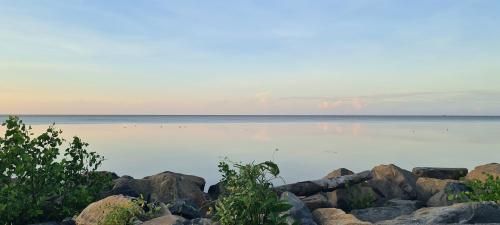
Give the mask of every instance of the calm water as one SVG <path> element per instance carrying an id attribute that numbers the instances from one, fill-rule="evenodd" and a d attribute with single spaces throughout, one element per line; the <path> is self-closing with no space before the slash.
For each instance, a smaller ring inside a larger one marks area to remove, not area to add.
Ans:
<path id="1" fill-rule="evenodd" d="M 77 135 L 90 143 L 90 149 L 98 152 L 107 157 L 103 169 L 138 177 L 150 175 L 167 170 L 201 176 L 206 179 L 208 185 L 215 183 L 219 179 L 217 164 L 224 156 L 234 161 L 261 161 L 274 159 L 280 166 L 283 176 L 287 182 L 318 178 L 339 167 L 345 167 L 355 171 L 366 170 L 380 164 L 394 163 L 403 168 L 410 169 L 417 166 L 466 167 L 470 169 L 477 165 L 492 162 L 500 162 L 500 117 L 482 117 L 362 116 L 23 116 L 22 119 L 28 124 L 32 124 L 35 132 L 39 132 L 55 121 L 57 127 L 63 130 L 66 137 Z"/>

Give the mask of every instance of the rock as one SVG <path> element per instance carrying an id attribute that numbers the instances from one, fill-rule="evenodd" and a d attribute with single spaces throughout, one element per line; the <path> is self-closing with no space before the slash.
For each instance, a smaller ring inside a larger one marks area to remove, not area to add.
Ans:
<path id="1" fill-rule="evenodd" d="M 323 178 L 330 179 L 331 179 L 346 175 L 351 175 L 355 173 L 345 168 L 340 168 L 331 172 Z"/>
<path id="2" fill-rule="evenodd" d="M 500 178 L 500 164 L 496 163 L 489 163 L 491 164 L 487 164 L 475 167 L 475 169 L 469 172 L 465 178 L 467 180 L 479 180 L 484 182 L 487 178 L 486 174 L 485 173 L 492 175 L 495 177 L 499 176 Z"/>
<path id="3" fill-rule="evenodd" d="M 52 221 L 48 222 L 39 223 L 33 224 L 29 224 L 32 225 L 74 225 L 76 224 L 73 218 L 69 217 L 67 218 L 66 218 L 61 222 Z"/>
<path id="4" fill-rule="evenodd" d="M 133 216 L 137 216 L 143 213 L 142 209 L 136 204 L 132 202 L 131 198 L 120 195 L 114 195 L 93 203 L 86 207 L 78 216 L 75 221 L 77 225 L 95 225 L 102 224 L 109 216 L 121 211 L 126 210 L 132 212 Z M 127 222 L 129 218 L 128 217 Z"/>
<path id="5" fill-rule="evenodd" d="M 142 179 L 134 179 L 129 176 L 124 176 L 114 181 L 114 186 L 110 193 L 115 194 L 121 194 L 134 197 L 137 197 L 142 194 L 145 199 L 147 196 L 151 195 L 151 200 L 160 202 L 169 203 L 180 199 L 194 201 L 199 208 L 206 202 L 204 191 L 205 180 L 203 178 L 194 176 L 170 172 L 166 171 L 152 176 L 145 177 Z"/>
<path id="6" fill-rule="evenodd" d="M 61 225 L 76 225 L 76 223 L 75 219 L 71 217 L 66 217 L 68 218 L 63 219 L 61 223 Z"/>
<path id="7" fill-rule="evenodd" d="M 136 180 L 133 177 L 125 175 L 113 181 L 113 187 L 111 191 L 109 191 L 110 196 L 111 195 L 119 195 L 119 194 L 132 197 L 139 197 L 140 195 L 131 183 L 132 183 Z"/>
<path id="8" fill-rule="evenodd" d="M 451 205 L 458 202 L 458 200 L 449 200 L 448 197 L 451 193 L 451 195 L 455 195 L 461 192 L 464 192 L 469 190 L 469 188 L 465 185 L 461 183 L 457 182 L 450 182 L 452 183 L 447 183 L 445 187 L 442 190 L 435 194 L 428 200 L 426 205 L 429 207 L 446 206 Z"/>
<path id="9" fill-rule="evenodd" d="M 369 185 L 373 188 L 375 192 L 381 195 L 381 197 L 387 200 L 396 198 L 408 200 L 414 200 L 417 198 L 416 185 L 416 177 L 410 172 L 406 170 L 400 168 L 392 164 L 388 165 L 381 165 L 376 167 L 372 169 L 373 178 L 368 181 Z"/>
<path id="10" fill-rule="evenodd" d="M 415 176 L 419 177 L 423 177 L 441 179 L 450 179 L 457 180 L 467 175 L 469 169 L 465 168 L 450 168 L 428 167 L 417 167 L 412 169 L 412 171 Z"/>
<path id="11" fill-rule="evenodd" d="M 212 225 L 213 223 L 210 219 L 204 218 L 199 218 L 191 220 L 188 220 L 182 217 L 173 215 L 167 215 L 169 216 L 164 216 L 152 219 L 141 224 L 142 225 Z"/>
<path id="12" fill-rule="evenodd" d="M 409 215 L 401 216 L 393 220 L 382 221 L 376 224 L 392 225 L 403 224 L 438 224 L 457 223 L 462 224 L 485 223 L 500 223 L 500 206 L 493 202 L 471 202 L 469 203 L 461 203 L 450 206 L 436 207 L 422 208 Z"/>
<path id="13" fill-rule="evenodd" d="M 314 211 L 315 209 L 322 208 L 327 208 L 332 207 L 332 205 L 324 193 L 319 193 L 314 195 L 306 197 L 301 197 L 301 199 L 309 209 L 310 211 Z"/>
<path id="14" fill-rule="evenodd" d="M 185 225 L 183 224 L 187 221 L 185 219 L 179 216 L 171 215 L 167 215 L 165 216 L 159 217 L 145 222 L 140 225 Z"/>
<path id="15" fill-rule="evenodd" d="M 204 218 L 196 218 L 198 219 L 194 219 L 186 222 L 185 221 L 183 225 L 210 225 L 214 224 L 210 219 Z"/>
<path id="16" fill-rule="evenodd" d="M 281 194 L 280 199 L 283 200 L 287 201 L 293 207 L 287 212 L 289 215 L 287 222 L 290 225 L 294 224 L 294 222 L 298 222 L 298 224 L 303 225 L 316 225 L 312 217 L 312 215 L 310 211 L 306 205 L 295 195 L 289 192 L 285 192 Z"/>
<path id="17" fill-rule="evenodd" d="M 95 173 L 108 176 L 113 180 L 118 179 L 119 177 L 116 173 L 108 171 L 96 171 Z"/>
<path id="18" fill-rule="evenodd" d="M 381 221 L 393 219 L 402 215 L 406 215 L 410 214 L 418 209 L 422 206 L 421 202 L 413 200 L 402 200 L 394 199 L 387 202 L 386 206 L 361 209 L 353 210 L 349 213 L 353 215 L 357 218 L 363 221 L 368 221 L 374 223 Z"/>
<path id="19" fill-rule="evenodd" d="M 48 222 L 44 222 L 42 223 L 30 224 L 31 225 L 59 225 L 63 224 L 58 222 L 52 221 Z"/>
<path id="20" fill-rule="evenodd" d="M 318 225 L 367 225 L 372 223 L 362 221 L 350 214 L 347 214 L 343 211 L 339 209 L 333 208 L 321 208 L 313 211 L 313 215 L 314 219 Z"/>
<path id="21" fill-rule="evenodd" d="M 305 181 L 289 184 L 274 187 L 274 190 L 279 193 L 288 192 L 294 193 L 295 195 L 302 196 L 310 196 L 320 192 L 329 192 L 333 191 L 337 189 L 346 187 L 348 184 L 351 185 L 364 182 L 372 178 L 372 174 L 371 171 L 365 171 L 350 175 L 346 175 L 335 178 L 330 179 L 322 178 L 323 179 Z"/>
<path id="22" fill-rule="evenodd" d="M 178 215 L 188 219 L 192 219 L 196 218 L 201 217 L 200 210 L 197 205 L 193 202 L 188 200 L 177 200 L 172 203 L 168 204 L 168 208 L 170 212 L 174 215 Z"/>
<path id="23" fill-rule="evenodd" d="M 446 180 L 437 179 L 433 178 L 428 178 L 422 177 L 417 179 L 416 185 L 417 195 L 417 199 L 423 202 L 427 202 L 431 197 L 445 188 L 448 183 L 459 183 L 459 181 L 455 180 L 446 179 Z"/>
<path id="24" fill-rule="evenodd" d="M 334 190 L 336 191 L 326 193 L 327 198 L 331 205 L 330 207 L 339 208 L 347 212 L 357 208 L 367 207 L 362 205 L 370 206 L 377 203 L 380 197 L 367 183 L 362 183 L 354 185 L 347 188 L 340 189 Z"/>
<path id="25" fill-rule="evenodd" d="M 208 190 L 208 194 L 211 200 L 215 200 L 218 199 L 221 194 L 223 194 L 223 187 L 221 182 L 217 182 L 219 183 L 210 186 Z"/>

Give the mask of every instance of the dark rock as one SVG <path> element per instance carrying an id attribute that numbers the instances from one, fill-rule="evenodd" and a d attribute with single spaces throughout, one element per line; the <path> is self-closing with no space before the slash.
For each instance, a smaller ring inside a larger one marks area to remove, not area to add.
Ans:
<path id="1" fill-rule="evenodd" d="M 287 223 L 290 225 L 294 224 L 294 222 L 298 222 L 298 224 L 303 225 L 317 225 L 314 221 L 311 213 L 307 206 L 296 196 L 292 193 L 288 192 L 284 192 L 283 194 L 282 192 L 280 199 L 287 201 L 292 207 L 287 213 L 290 215 L 287 220 Z"/>
<path id="2" fill-rule="evenodd" d="M 386 206 L 361 209 L 353 210 L 349 213 L 353 215 L 357 218 L 363 221 L 368 221 L 374 223 L 381 221 L 393 219 L 402 215 L 406 215 L 410 214 L 418 209 L 422 206 L 421 202 L 413 200 L 402 200 L 394 199 L 387 202 Z"/>
<path id="3" fill-rule="evenodd" d="M 422 208 L 409 215 L 404 215 L 392 220 L 382 221 L 376 224 L 392 225 L 403 224 L 443 224 L 456 223 L 463 224 L 486 223 L 500 223 L 500 205 L 493 202 L 472 202 L 470 203 L 461 203 L 450 206 L 436 207 Z"/>
<path id="4" fill-rule="evenodd" d="M 331 172 L 323 178 L 330 179 L 335 178 L 346 175 L 351 175 L 355 173 L 345 168 L 340 168 Z"/>
<path id="5" fill-rule="evenodd" d="M 189 219 L 199 218 L 201 216 L 200 211 L 200 210 L 196 204 L 196 203 L 190 200 L 177 200 L 172 203 L 168 204 L 167 206 L 172 215 L 178 215 L 183 217 Z"/>
<path id="6" fill-rule="evenodd" d="M 441 179 L 450 179 L 457 180 L 467 175 L 469 169 L 465 168 L 450 168 L 428 167 L 417 167 L 412 169 L 412 171 L 415 176 L 419 177 L 423 177 Z"/>
<path id="7" fill-rule="evenodd" d="M 198 219 L 194 219 L 189 221 L 184 222 L 183 225 L 210 225 L 214 224 L 212 220 L 205 218 L 196 218 Z"/>
<path id="8" fill-rule="evenodd" d="M 211 200 L 215 200 L 218 199 L 221 194 L 223 194 L 223 186 L 221 182 L 217 182 L 219 183 L 210 186 L 208 190 L 208 194 Z"/>
<path id="9" fill-rule="evenodd" d="M 327 198 L 331 205 L 331 207 L 342 209 L 344 211 L 348 212 L 356 208 L 361 207 L 358 204 L 366 202 L 370 204 L 377 204 L 381 197 L 366 183 L 361 183 L 359 184 L 353 185 L 346 188 L 338 189 L 334 191 L 326 193 Z"/>
<path id="10" fill-rule="evenodd" d="M 465 185 L 461 183 L 451 182 L 452 183 L 447 183 L 444 189 L 435 194 L 427 201 L 427 206 L 429 207 L 446 206 L 459 202 L 458 200 L 449 200 L 448 196 L 451 195 L 455 195 L 461 192 L 464 192 L 469 190 L 469 188 Z"/>
<path id="11" fill-rule="evenodd" d="M 40 223 L 32 224 L 30 225 L 76 225 L 76 223 L 74 219 L 70 217 L 66 218 L 61 222 L 59 222 L 53 221 Z"/>
<path id="12" fill-rule="evenodd" d="M 496 163 L 489 163 L 491 164 L 487 164 L 475 167 L 475 169 L 469 172 L 465 178 L 467 180 L 479 180 L 484 182 L 487 178 L 487 174 L 493 175 L 495 177 L 500 177 L 500 164 Z"/>
<path id="13" fill-rule="evenodd" d="M 448 183 L 459 183 L 459 181 L 455 180 L 446 179 L 446 180 L 437 179 L 433 178 L 429 178 L 421 177 L 422 178 L 418 178 L 416 183 L 417 187 L 417 199 L 423 202 L 427 202 L 431 197 L 445 188 Z"/>
<path id="14" fill-rule="evenodd" d="M 416 177 L 410 172 L 406 170 L 400 168 L 392 164 L 388 165 L 381 165 L 376 167 L 372 169 L 373 178 L 367 182 L 374 190 L 377 193 L 383 198 L 387 200 L 397 198 L 407 200 L 414 200 L 417 198 L 416 185 Z"/>
<path id="15" fill-rule="evenodd" d="M 114 195 L 118 194 L 122 194 L 127 196 L 138 197 L 142 194 L 143 197 L 151 195 L 151 200 L 167 203 L 170 203 L 177 199 L 189 200 L 195 202 L 198 207 L 201 207 L 206 201 L 205 195 L 203 191 L 204 189 L 205 181 L 203 178 L 194 176 L 170 172 L 165 172 L 151 176 L 145 177 L 142 179 L 134 179 L 128 176 L 123 176 L 115 180 L 113 188 L 110 193 Z"/>
<path id="16" fill-rule="evenodd" d="M 350 175 L 346 175 L 335 178 L 329 179 L 324 178 L 316 180 L 305 181 L 273 187 L 277 193 L 290 192 L 296 195 L 301 196 L 310 196 L 320 192 L 330 192 L 340 188 L 344 188 L 348 185 L 352 185 L 364 182 L 370 179 L 372 179 L 372 175 L 371 171 L 365 171 Z"/>
<path id="17" fill-rule="evenodd" d="M 118 179 L 119 177 L 116 173 L 107 171 L 97 171 L 94 173 L 97 173 L 103 175 L 107 175 L 113 180 Z"/>
<path id="18" fill-rule="evenodd" d="M 51 222 L 45 222 L 41 223 L 31 224 L 29 225 L 61 225 L 61 223 L 53 221 L 49 221 Z"/>
<path id="19" fill-rule="evenodd" d="M 112 189 L 109 193 L 109 195 L 116 195 L 121 194 L 127 196 L 134 197 L 138 197 L 141 195 L 134 188 L 133 184 L 135 180 L 133 177 L 125 175 L 113 181 L 114 184 Z"/>
<path id="20" fill-rule="evenodd" d="M 61 223 L 61 225 L 76 225 L 76 220 L 75 222 L 74 218 L 69 217 L 64 219 L 63 220 Z"/>
<path id="21" fill-rule="evenodd" d="M 314 195 L 306 197 L 301 197 L 301 199 L 309 209 L 310 211 L 314 211 L 315 209 L 322 208 L 326 208 L 333 207 L 332 205 L 324 193 L 319 193 Z"/>

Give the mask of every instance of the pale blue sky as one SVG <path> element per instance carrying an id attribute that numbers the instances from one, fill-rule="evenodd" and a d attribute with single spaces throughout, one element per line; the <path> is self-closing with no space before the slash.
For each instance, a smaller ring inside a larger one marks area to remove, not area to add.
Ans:
<path id="1" fill-rule="evenodd" d="M 44 1 L 0 0 L 0 113 L 85 114 L 438 114 L 469 114 L 500 115 L 500 5 L 500 1 L 305 1 L 123 1 L 85 1 Z"/>

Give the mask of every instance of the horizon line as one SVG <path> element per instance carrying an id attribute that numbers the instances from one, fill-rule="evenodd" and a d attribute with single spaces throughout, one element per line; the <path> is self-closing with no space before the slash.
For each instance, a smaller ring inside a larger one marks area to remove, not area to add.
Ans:
<path id="1" fill-rule="evenodd" d="M 17 114 L 0 114 L 0 116 L 56 116 L 340 116 L 353 117 L 357 116 L 376 117 L 393 117 L 397 116 L 402 117 L 457 117 L 500 117 L 500 115 L 481 115 L 455 114 L 451 115 L 447 114 Z"/>

